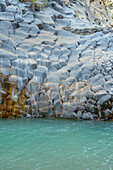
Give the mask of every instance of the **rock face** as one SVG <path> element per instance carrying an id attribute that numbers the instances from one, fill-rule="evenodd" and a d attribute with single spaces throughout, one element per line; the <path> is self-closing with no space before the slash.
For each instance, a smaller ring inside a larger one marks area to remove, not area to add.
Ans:
<path id="1" fill-rule="evenodd" d="M 3 0 L 0 3 L 0 117 L 6 118 L 7 117 L 48 117 L 53 116 L 57 117 L 90 120 L 97 118 L 112 119 L 113 117 L 113 42 L 113 31 L 111 27 L 106 28 L 103 24 L 104 22 L 100 20 L 100 25 L 96 22 L 92 23 L 88 18 L 81 19 L 86 7 L 83 1 L 71 2 L 71 5 L 73 5 L 74 9 L 64 3 L 64 1 L 49 1 L 47 7 L 45 7 L 45 11 L 41 11 L 37 12 L 31 9 L 31 4 L 28 2 L 24 3 Z M 78 16 L 77 11 L 81 10 L 80 16 Z M 94 16 L 90 16 L 90 18 L 94 18 Z M 88 10 L 91 12 L 89 7 Z"/>

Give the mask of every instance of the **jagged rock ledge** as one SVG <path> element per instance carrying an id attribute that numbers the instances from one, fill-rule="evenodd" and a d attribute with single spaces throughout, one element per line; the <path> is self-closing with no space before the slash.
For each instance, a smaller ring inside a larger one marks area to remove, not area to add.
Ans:
<path id="1" fill-rule="evenodd" d="M 44 11 L 36 12 L 31 10 L 31 3 L 21 3 L 17 0 L 13 1 L 3 0 L 0 3 L 0 60 L 0 118 L 15 117 L 51 117 L 51 116 L 64 118 L 85 119 L 96 119 L 100 118 L 105 119 L 113 119 L 113 32 L 111 28 L 103 31 L 103 25 L 101 30 L 97 24 L 93 24 L 88 20 L 83 20 L 75 16 L 74 9 L 70 8 L 63 3 L 63 8 L 58 2 L 54 1 L 48 2 L 48 6 Z M 91 30 L 89 28 L 93 30 L 97 30 L 86 36 L 85 36 L 83 31 L 83 35 L 78 35 L 78 33 L 68 30 L 69 27 L 81 30 Z M 79 7 L 83 13 L 81 6 L 79 6 Z M 63 29 L 67 27 L 67 31 Z"/>

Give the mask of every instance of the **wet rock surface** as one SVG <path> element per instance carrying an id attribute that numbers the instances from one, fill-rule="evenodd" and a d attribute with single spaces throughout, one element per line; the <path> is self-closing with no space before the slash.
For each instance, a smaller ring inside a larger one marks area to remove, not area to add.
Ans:
<path id="1" fill-rule="evenodd" d="M 96 118 L 111 119 L 113 118 L 113 45 L 113 29 L 104 25 L 100 19 L 101 27 L 97 22 L 93 23 L 87 18 L 81 19 L 84 12 L 81 8 L 81 3 L 77 1 L 77 3 L 71 2 L 74 8 L 74 9 L 62 2 L 63 8 L 60 2 L 54 1 L 48 2 L 48 7 L 45 7 L 45 11 L 39 11 L 39 12 L 31 10 L 31 3 L 21 3 L 18 1 L 6 1 L 2 0 L 0 3 L 0 117 L 6 118 L 7 117 L 48 117 L 52 116 L 64 118 L 69 118 L 91 120 Z M 81 9 L 81 14 L 79 18 L 75 12 L 75 11 L 75 10 Z"/>

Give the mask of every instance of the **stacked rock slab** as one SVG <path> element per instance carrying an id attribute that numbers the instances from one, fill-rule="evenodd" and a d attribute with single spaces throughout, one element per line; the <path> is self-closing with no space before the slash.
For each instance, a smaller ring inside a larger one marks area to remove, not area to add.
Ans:
<path id="1" fill-rule="evenodd" d="M 39 12 L 33 10 L 30 2 L 21 3 L 17 0 L 2 0 L 0 3 L 0 117 L 4 118 L 9 117 L 55 117 L 81 119 L 95 119 L 100 118 L 109 119 L 113 119 L 113 31 L 111 27 L 107 28 L 93 24 L 87 19 L 81 19 L 75 14 L 75 10 L 63 2 L 61 3 L 57 1 L 50 1 L 44 11 L 40 10 Z M 84 8 L 81 8 L 81 3 L 77 2 L 77 9 L 80 9 L 83 15 Z M 74 27 L 77 31 L 72 31 Z"/>

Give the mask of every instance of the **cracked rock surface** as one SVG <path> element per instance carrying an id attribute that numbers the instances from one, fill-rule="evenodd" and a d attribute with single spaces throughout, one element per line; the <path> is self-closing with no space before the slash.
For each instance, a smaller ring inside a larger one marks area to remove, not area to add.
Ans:
<path id="1" fill-rule="evenodd" d="M 48 117 L 52 116 L 64 118 L 85 119 L 95 119 L 99 118 L 108 119 L 113 119 L 113 29 L 110 27 L 106 27 L 105 22 L 101 21 L 92 23 L 88 17 L 82 19 L 82 16 L 85 12 L 84 1 L 71 2 L 74 8 L 67 6 L 64 2 L 60 3 L 57 1 L 50 1 L 44 11 L 37 12 L 31 9 L 31 3 L 21 3 L 17 0 L 16 1 L 10 0 L 2 0 L 0 3 L 0 117 Z M 81 8 L 81 16 L 77 17 L 75 10 L 79 11 Z M 88 15 L 85 13 L 84 17 Z"/>

